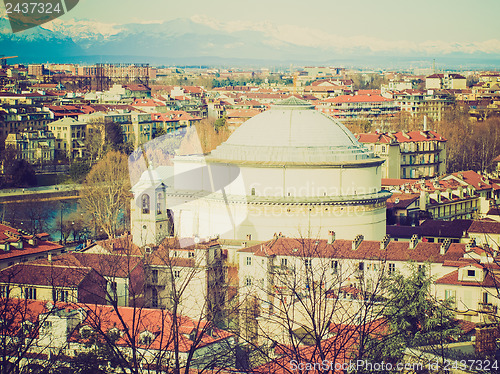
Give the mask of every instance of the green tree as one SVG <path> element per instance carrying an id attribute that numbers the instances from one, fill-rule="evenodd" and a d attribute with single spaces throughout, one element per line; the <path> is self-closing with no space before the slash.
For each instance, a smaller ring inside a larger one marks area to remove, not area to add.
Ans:
<path id="1" fill-rule="evenodd" d="M 90 166 L 88 162 L 82 160 L 78 160 L 73 162 L 70 166 L 69 170 L 69 174 L 72 180 L 76 183 L 81 183 L 85 178 L 89 172 L 91 167 Z"/>
<path id="2" fill-rule="evenodd" d="M 385 330 L 377 337 L 372 336 L 367 338 L 366 345 L 367 356 L 374 362 L 388 361 L 392 360 L 396 362 L 401 360 L 406 348 L 422 346 L 433 346 L 442 357 L 444 353 L 444 344 L 449 343 L 459 336 L 461 332 L 451 307 L 452 300 L 438 301 L 431 294 L 431 287 L 433 280 L 422 270 L 412 266 L 411 276 L 405 276 L 400 273 L 396 273 L 390 276 L 387 281 L 388 300 L 383 311 L 383 315 L 385 322 Z"/>

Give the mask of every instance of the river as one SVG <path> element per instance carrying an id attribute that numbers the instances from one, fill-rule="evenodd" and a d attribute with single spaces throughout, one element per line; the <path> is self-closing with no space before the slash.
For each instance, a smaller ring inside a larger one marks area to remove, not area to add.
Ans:
<path id="1" fill-rule="evenodd" d="M 66 200 L 46 201 L 35 201 L 12 203 L 4 204 L 0 205 L 0 220 L 15 228 L 24 230 L 30 233 L 39 233 L 44 232 L 49 233 L 52 241 L 59 241 L 61 237 L 60 225 L 59 224 L 62 212 L 63 222 L 78 219 L 78 199 L 64 199 Z M 94 227 L 88 227 L 93 233 Z M 74 239 L 72 236 L 67 239 Z M 82 219 L 81 214 L 80 222 Z"/>

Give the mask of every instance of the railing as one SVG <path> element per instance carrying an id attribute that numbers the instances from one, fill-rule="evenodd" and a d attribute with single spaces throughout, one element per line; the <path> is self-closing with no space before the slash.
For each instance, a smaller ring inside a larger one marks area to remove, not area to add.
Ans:
<path id="1" fill-rule="evenodd" d="M 490 303 L 478 303 L 478 311 L 482 313 L 495 314 L 497 314 L 497 306 Z"/>

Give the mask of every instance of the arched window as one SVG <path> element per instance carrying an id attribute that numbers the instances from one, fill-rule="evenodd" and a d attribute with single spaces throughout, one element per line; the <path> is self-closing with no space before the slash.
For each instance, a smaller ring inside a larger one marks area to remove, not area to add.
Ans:
<path id="1" fill-rule="evenodd" d="M 142 197 L 142 213 L 145 214 L 149 214 L 150 210 L 150 200 L 149 195 L 145 194 Z"/>
<path id="2" fill-rule="evenodd" d="M 162 214 L 162 208 L 164 203 L 163 200 L 163 196 L 162 192 L 159 192 L 157 195 L 157 214 Z"/>

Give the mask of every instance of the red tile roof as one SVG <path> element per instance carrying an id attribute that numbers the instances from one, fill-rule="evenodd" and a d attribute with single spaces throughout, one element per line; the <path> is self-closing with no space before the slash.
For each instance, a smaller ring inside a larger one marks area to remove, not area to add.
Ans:
<path id="1" fill-rule="evenodd" d="M 380 133 L 376 132 L 372 133 L 362 133 L 357 135 L 358 140 L 362 143 L 387 143 L 396 142 L 401 143 L 408 142 L 431 141 L 446 141 L 446 139 L 435 131 L 429 130 L 431 131 L 412 131 L 408 132 L 386 133 Z"/>
<path id="2" fill-rule="evenodd" d="M 258 245 L 240 249 L 239 252 L 253 253 L 257 256 L 269 256 L 274 255 L 289 256 L 345 259 L 376 260 L 406 261 L 442 263 L 448 260 L 460 260 L 465 253 L 466 248 L 466 244 L 458 243 L 452 243 L 444 255 L 440 254 L 441 243 L 418 242 L 414 249 L 409 248 L 410 242 L 400 242 L 392 241 L 387 245 L 386 249 L 380 249 L 380 241 L 363 240 L 357 249 L 353 250 L 351 240 L 338 239 L 332 244 L 327 244 L 327 240 L 300 239 L 279 237 Z"/>
<path id="3" fill-rule="evenodd" d="M 468 231 L 472 233 L 493 234 L 500 234 L 500 222 L 487 220 L 479 220 L 477 221 L 473 221 L 473 222 L 469 228 Z"/>
<path id="4" fill-rule="evenodd" d="M 41 240 L 37 240 L 37 245 L 30 245 L 28 241 L 33 236 L 29 235 L 24 235 L 16 229 L 6 225 L 0 224 L 0 244 L 3 242 L 10 242 L 10 243 L 22 240 L 23 244 L 23 249 L 18 249 L 11 245 L 9 251 L 0 250 L 0 261 L 28 255 L 39 254 L 45 254 L 50 251 L 61 250 L 63 246 L 49 241 Z M 47 237 L 44 234 L 36 235 L 37 238 Z"/>
<path id="5" fill-rule="evenodd" d="M 79 286 L 90 273 L 95 271 L 88 267 L 79 267 L 57 266 L 46 265 L 31 263 L 21 263 L 10 266 L 0 272 L 0 282 L 13 284 L 34 285 L 53 287 L 69 287 L 74 288 Z"/>
<path id="6" fill-rule="evenodd" d="M 390 102 L 394 101 L 394 100 L 383 97 L 379 95 L 342 95 L 336 97 L 323 100 L 324 102 L 337 103 L 350 103 L 371 102 Z"/>
<path id="7" fill-rule="evenodd" d="M 135 331 L 136 345 L 141 348 L 171 350 L 175 347 L 172 337 L 172 327 L 175 321 L 172 314 L 168 311 L 155 309 L 140 309 L 129 307 L 118 307 L 116 311 L 113 306 L 97 305 L 83 305 L 89 312 L 85 324 L 90 326 L 99 328 L 99 331 L 108 331 L 113 328 L 117 328 L 123 331 L 126 327 L 129 331 Z M 215 328 L 211 328 L 211 334 L 205 333 L 201 334 L 208 322 L 194 320 L 190 318 L 178 315 L 177 320 L 179 335 L 179 352 L 185 352 L 189 351 L 193 344 L 190 335 L 197 333 L 200 340 L 198 347 L 206 346 L 233 336 L 226 331 Z M 153 335 L 151 344 L 147 345 L 141 344 L 139 339 L 140 333 L 145 331 L 151 332 Z M 125 334 L 117 341 L 117 345 L 130 346 L 131 343 Z M 79 339 L 79 334 L 75 333 L 72 339 Z"/>

